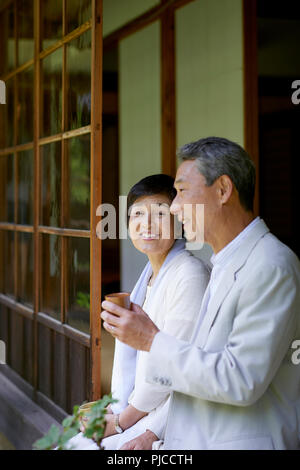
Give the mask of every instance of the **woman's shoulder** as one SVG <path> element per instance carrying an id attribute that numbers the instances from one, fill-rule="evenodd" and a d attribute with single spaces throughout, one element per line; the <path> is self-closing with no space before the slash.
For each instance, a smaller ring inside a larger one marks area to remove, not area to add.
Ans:
<path id="1" fill-rule="evenodd" d="M 211 269 L 207 263 L 193 255 L 190 251 L 184 250 L 175 257 L 174 262 L 174 274 L 177 277 L 182 277 L 186 278 L 187 277 L 202 276 L 204 275 L 209 277 L 210 275 Z"/>

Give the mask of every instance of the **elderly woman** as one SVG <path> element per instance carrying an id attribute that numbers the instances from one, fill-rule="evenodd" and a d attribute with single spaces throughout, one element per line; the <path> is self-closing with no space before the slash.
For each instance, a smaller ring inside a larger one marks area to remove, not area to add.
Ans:
<path id="1" fill-rule="evenodd" d="M 130 298 L 132 302 L 142 307 L 161 330 L 186 341 L 191 338 L 195 322 L 199 313 L 203 296 L 209 280 L 210 272 L 207 266 L 185 249 L 185 238 L 176 239 L 174 218 L 170 213 L 170 206 L 177 192 L 173 187 L 174 180 L 169 176 L 161 174 L 144 178 L 132 187 L 127 197 L 129 234 L 136 249 L 146 255 L 149 260 L 135 286 Z M 108 409 L 105 435 L 102 444 L 106 450 L 127 449 L 151 449 L 154 442 L 163 440 L 169 404 L 169 392 L 158 384 L 154 385 L 145 382 L 145 371 L 148 353 L 134 350 L 116 339 L 112 381 L 112 394 L 119 401 Z M 78 449 L 97 449 L 95 443 L 79 434 L 69 442 Z M 158 448 L 157 442 L 152 448 Z"/>

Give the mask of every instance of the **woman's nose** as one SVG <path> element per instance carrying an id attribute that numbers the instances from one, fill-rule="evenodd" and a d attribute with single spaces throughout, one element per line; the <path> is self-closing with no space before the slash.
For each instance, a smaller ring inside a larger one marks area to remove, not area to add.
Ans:
<path id="1" fill-rule="evenodd" d="M 141 222 L 141 228 L 144 230 L 151 231 L 151 229 L 153 225 L 151 217 L 151 213 L 146 213 L 148 214 L 145 214 Z"/>

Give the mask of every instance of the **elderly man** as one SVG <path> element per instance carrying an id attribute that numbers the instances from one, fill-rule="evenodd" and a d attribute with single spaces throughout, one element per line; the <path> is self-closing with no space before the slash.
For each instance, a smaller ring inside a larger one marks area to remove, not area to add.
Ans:
<path id="1" fill-rule="evenodd" d="M 183 222 L 187 240 L 201 229 L 196 218 L 196 204 L 205 204 L 204 239 L 213 248 L 211 279 L 203 300 L 191 343 L 178 340 L 158 330 L 142 309 L 134 304 L 131 312 L 104 301 L 102 317 L 106 329 L 122 341 L 137 349 L 149 352 L 147 378 L 150 383 L 158 383 L 172 391 L 171 401 L 163 449 L 298 449 L 300 440 L 300 366 L 293 361 L 294 346 L 300 338 L 300 264 L 295 254 L 275 237 L 260 218 L 253 215 L 255 172 L 253 164 L 247 153 L 238 145 L 226 139 L 211 137 L 183 146 L 178 154 L 182 162 L 178 169 L 175 184 L 177 195 L 170 210 Z M 193 204 L 189 217 L 185 217 L 185 204 Z"/>

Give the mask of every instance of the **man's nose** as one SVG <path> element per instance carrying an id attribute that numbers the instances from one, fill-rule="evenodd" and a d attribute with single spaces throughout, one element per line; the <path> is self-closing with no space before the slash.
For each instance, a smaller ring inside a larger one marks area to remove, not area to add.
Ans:
<path id="1" fill-rule="evenodd" d="M 181 208 L 180 204 L 177 201 L 177 195 L 174 200 L 173 200 L 171 205 L 170 207 L 170 211 L 172 215 L 175 215 L 179 213 Z"/>

